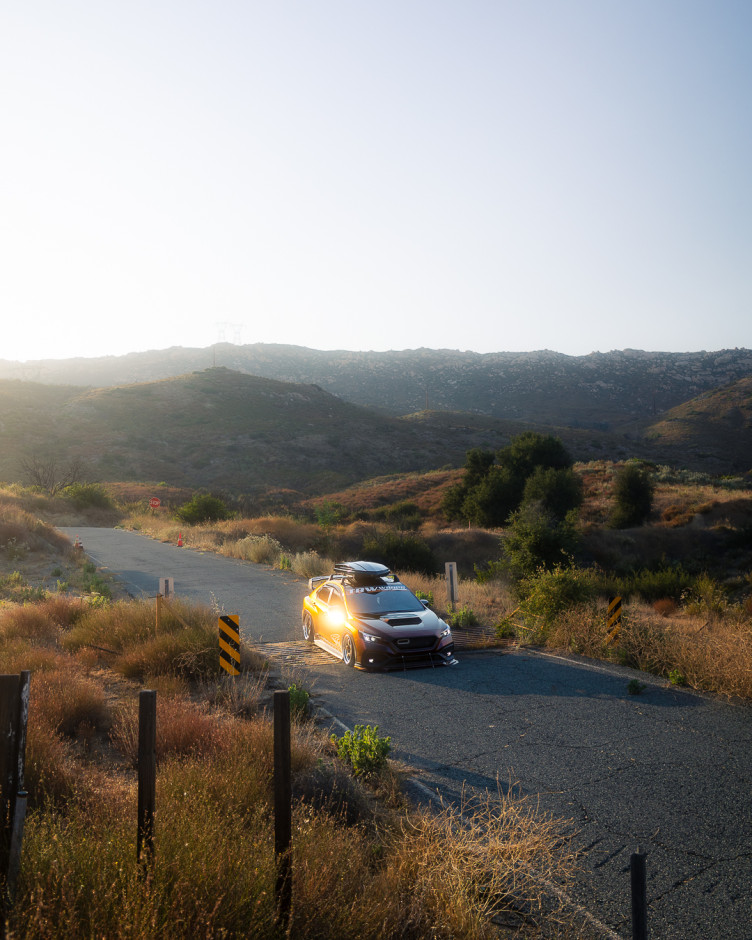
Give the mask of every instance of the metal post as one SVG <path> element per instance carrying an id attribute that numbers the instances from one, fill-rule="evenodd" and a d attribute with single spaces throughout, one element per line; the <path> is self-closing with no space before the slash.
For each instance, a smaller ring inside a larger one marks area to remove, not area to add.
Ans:
<path id="1" fill-rule="evenodd" d="M 277 864 L 276 895 L 279 920 L 285 930 L 289 925 L 292 896 L 292 869 L 291 846 L 292 831 L 291 808 L 292 795 L 291 778 L 290 713 L 289 690 L 279 690 L 274 692 L 273 702 L 274 708 L 274 795 L 275 817 L 275 853 Z"/>
<path id="2" fill-rule="evenodd" d="M 630 871 L 632 918 L 632 940 L 647 940 L 648 935 L 647 928 L 647 903 L 646 880 L 646 855 L 638 847 L 637 852 L 631 855 L 630 862 Z"/>
<path id="3" fill-rule="evenodd" d="M 156 690 L 142 690 L 139 695 L 139 735 L 138 758 L 138 813 L 137 836 L 137 861 L 142 865 L 153 860 L 154 848 L 153 840 L 156 793 Z"/>
<path id="4" fill-rule="evenodd" d="M 445 562 L 445 568 L 447 587 L 447 597 L 449 608 L 453 610 L 456 605 L 458 592 L 457 587 L 457 564 L 454 562 Z"/>

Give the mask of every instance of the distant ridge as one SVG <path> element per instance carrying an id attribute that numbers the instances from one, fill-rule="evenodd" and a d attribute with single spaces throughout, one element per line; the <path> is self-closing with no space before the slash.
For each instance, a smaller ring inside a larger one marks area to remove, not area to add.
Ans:
<path id="1" fill-rule="evenodd" d="M 426 410 L 468 412 L 508 420 L 612 432 L 637 422 L 649 423 L 670 409 L 700 395 L 752 375 L 752 350 L 743 348 L 693 353 L 651 352 L 628 349 L 575 357 L 550 351 L 481 353 L 453 350 L 422 349 L 382 352 L 320 351 L 293 345 L 263 344 L 237 345 L 223 343 L 203 349 L 179 347 L 91 359 L 43 360 L 21 364 L 0 359 L 0 378 L 101 387 L 158 380 L 216 366 L 275 380 L 317 386 L 346 401 L 396 416 Z"/>

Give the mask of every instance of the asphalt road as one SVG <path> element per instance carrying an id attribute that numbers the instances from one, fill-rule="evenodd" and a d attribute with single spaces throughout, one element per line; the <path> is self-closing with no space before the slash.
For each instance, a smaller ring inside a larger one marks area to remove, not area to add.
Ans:
<path id="1" fill-rule="evenodd" d="M 299 671 L 317 700 L 346 725 L 373 724 L 392 737 L 393 755 L 413 769 L 416 777 L 448 799 L 458 799 L 463 786 L 481 791 L 514 786 L 557 817 L 569 820 L 575 846 L 582 850 L 582 871 L 570 894 L 620 937 L 630 937 L 629 856 L 640 845 L 647 853 L 650 936 L 664 940 L 752 940 L 752 728 L 752 710 L 672 687 L 650 676 L 595 662 L 522 651 L 461 653 L 458 667 L 380 674 L 355 672 L 304 645 L 299 636 L 300 607 L 307 585 L 285 573 L 151 541 L 130 532 L 99 529 L 67 529 L 71 538 L 79 533 L 91 559 L 121 576 L 132 593 L 155 594 L 159 576 L 173 576 L 179 596 L 222 606 L 228 613 L 239 613 L 242 633 L 287 660 L 288 667 Z M 629 696 L 626 684 L 636 675 L 648 686 L 640 696 Z"/>

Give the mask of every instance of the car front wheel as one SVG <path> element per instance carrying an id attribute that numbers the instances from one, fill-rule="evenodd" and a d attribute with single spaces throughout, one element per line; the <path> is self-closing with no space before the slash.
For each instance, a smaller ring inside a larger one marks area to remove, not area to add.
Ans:
<path id="1" fill-rule="evenodd" d="M 343 661 L 346 666 L 354 666 L 356 657 L 354 644 L 352 638 L 349 634 L 345 634 L 342 641 L 342 647 Z"/>
<path id="2" fill-rule="evenodd" d="M 310 614 L 307 611 L 303 616 L 302 626 L 303 638 L 309 642 L 313 642 L 314 634 L 313 622 Z"/>

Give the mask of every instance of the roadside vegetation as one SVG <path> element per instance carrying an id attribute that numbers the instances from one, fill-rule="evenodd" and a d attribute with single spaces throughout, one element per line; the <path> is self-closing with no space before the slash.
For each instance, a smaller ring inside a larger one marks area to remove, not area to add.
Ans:
<path id="1" fill-rule="evenodd" d="M 238 679 L 223 678 L 217 660 L 216 611 L 175 602 L 163 604 L 157 631 L 154 602 L 118 599 L 116 584 L 107 592 L 82 590 L 87 561 L 32 511 L 40 506 L 38 495 L 0 489 L 0 526 L 14 526 L 0 548 L 3 577 L 11 582 L 0 603 L 0 672 L 32 672 L 25 780 L 29 796 L 20 878 L 4 934 L 10 938 L 254 936 L 276 940 L 286 935 L 276 916 L 273 805 L 273 730 L 268 711 L 272 689 L 266 663 L 245 649 Z M 479 802 L 440 812 L 416 810 L 401 794 L 401 769 L 387 760 L 389 741 L 369 727 L 332 741 L 309 715 L 309 692 L 284 675 L 275 680 L 292 689 L 293 899 L 290 935 L 298 937 L 492 938 L 501 923 L 523 935 L 567 935 L 566 916 L 541 887 L 541 878 L 564 886 L 572 867 L 560 825 L 517 796 L 494 794 Z M 135 860 L 139 689 L 157 689 L 158 806 L 154 866 L 145 878 Z M 18 566 L 18 578 L 5 574 L 10 564 Z M 20 581 L 35 594 L 17 594 Z"/>
<path id="2" fill-rule="evenodd" d="M 396 476 L 288 507 L 288 512 L 186 526 L 168 513 L 149 513 L 141 502 L 125 523 L 154 537 L 176 541 L 181 534 L 185 544 L 288 570 L 303 578 L 329 572 L 334 561 L 362 556 L 390 564 L 471 643 L 508 642 L 542 645 L 626 664 L 666 677 L 681 675 L 688 686 L 729 696 L 752 697 L 752 484 L 745 477 L 715 478 L 637 461 L 573 464 L 559 440 L 528 433 L 500 451 L 468 451 L 465 470 Z M 461 576 L 459 604 L 448 610 L 442 563 L 457 560 Z M 623 598 L 621 630 L 614 635 L 607 627 L 607 604 L 612 595 Z M 492 505 L 496 527 L 481 524 Z"/>

